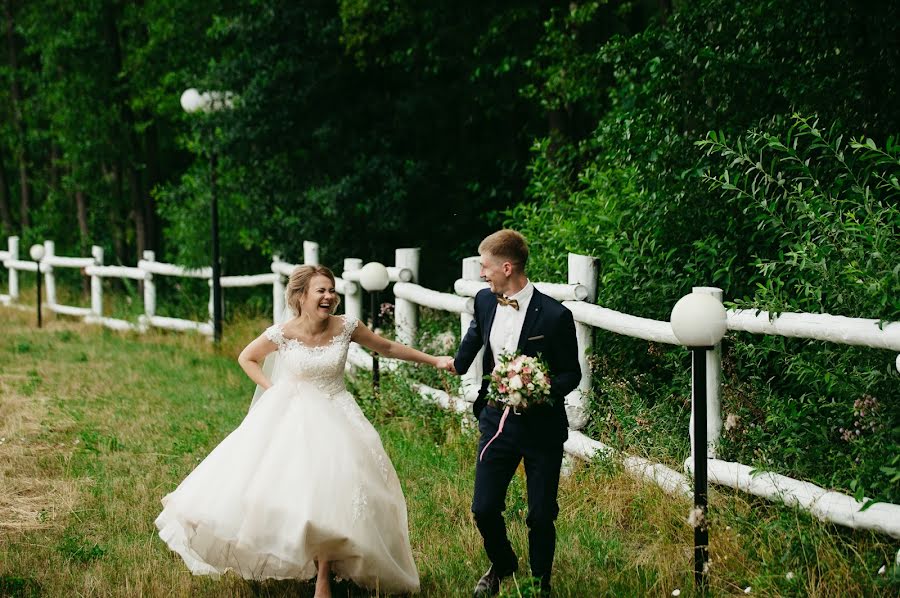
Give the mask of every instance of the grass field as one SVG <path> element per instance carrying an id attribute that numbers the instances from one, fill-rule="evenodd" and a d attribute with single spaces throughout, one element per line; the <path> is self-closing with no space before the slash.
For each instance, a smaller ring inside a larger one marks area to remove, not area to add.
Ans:
<path id="1" fill-rule="evenodd" d="M 250 583 L 229 575 L 219 580 L 193 577 L 157 537 L 153 521 L 160 509 L 159 501 L 244 417 L 253 388 L 235 362 L 237 352 L 267 324 L 262 320 L 244 320 L 230 324 L 219 352 L 196 335 L 156 333 L 144 335 L 122 334 L 52 317 L 43 330 L 34 329 L 32 314 L 0 307 L 0 566 L 0 596 L 312 596 L 313 585 L 305 581 Z M 616 462 L 575 463 L 561 485 L 554 587 L 557 597 L 648 596 L 693 595 L 692 530 L 685 521 L 691 505 L 624 475 Z M 780 596 L 900 596 L 900 574 L 893 564 L 900 541 L 823 524 L 805 514 L 716 487 L 711 493 L 711 595 Z M 421 403 L 407 385 L 412 370 L 385 379 L 381 401 L 374 401 L 365 376 L 349 383 L 378 430 L 401 478 L 409 508 L 411 538 L 425 596 L 466 596 L 487 565 L 469 510 L 475 439 L 454 416 Z M 508 500 L 507 518 L 522 572 L 527 568 L 524 485 L 521 475 L 515 477 Z M 334 585 L 335 596 L 377 596 L 342 582 Z M 529 595 L 523 579 L 504 583 L 505 596 Z"/>

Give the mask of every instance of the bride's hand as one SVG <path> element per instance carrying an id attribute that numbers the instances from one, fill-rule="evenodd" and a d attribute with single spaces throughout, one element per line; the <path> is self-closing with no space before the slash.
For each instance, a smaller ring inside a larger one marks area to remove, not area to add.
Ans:
<path id="1" fill-rule="evenodd" d="M 441 356 L 437 358 L 437 362 L 435 366 L 436 368 L 447 371 L 451 373 L 455 374 L 456 372 L 454 365 L 454 358 L 449 356 Z"/>

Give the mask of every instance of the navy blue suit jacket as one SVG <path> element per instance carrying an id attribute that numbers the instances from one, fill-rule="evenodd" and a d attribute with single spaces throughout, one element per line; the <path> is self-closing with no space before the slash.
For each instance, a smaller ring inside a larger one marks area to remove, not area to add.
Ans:
<path id="1" fill-rule="evenodd" d="M 581 374 L 573 314 L 557 301 L 541 293 L 535 288 L 524 321 L 518 344 L 519 353 L 531 356 L 542 356 L 550 371 L 552 407 L 537 406 L 527 411 L 525 416 L 534 419 L 549 417 L 550 430 L 559 434 L 564 442 L 568 432 L 568 423 L 564 407 L 564 396 L 579 386 Z M 484 289 L 476 295 L 474 305 L 474 318 L 456 354 L 454 364 L 458 373 L 463 374 L 468 370 L 480 349 L 484 347 L 483 372 L 488 375 L 494 367 L 493 353 L 490 344 L 490 334 L 496 311 L 497 297 L 488 289 Z M 477 419 L 486 403 L 489 380 L 484 379 L 473 407 L 473 411 Z"/>

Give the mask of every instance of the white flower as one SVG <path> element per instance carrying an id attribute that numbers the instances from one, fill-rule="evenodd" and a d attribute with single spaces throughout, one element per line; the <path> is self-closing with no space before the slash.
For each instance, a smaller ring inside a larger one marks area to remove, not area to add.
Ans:
<path id="1" fill-rule="evenodd" d="M 438 347 L 445 351 L 448 351 L 455 347 L 456 341 L 455 336 L 452 332 L 446 331 L 434 337 Z"/>
<path id="2" fill-rule="evenodd" d="M 509 383 L 509 387 L 514 390 L 517 390 L 523 388 L 523 381 L 519 375 L 516 375 L 510 379 Z"/>
<path id="3" fill-rule="evenodd" d="M 680 589 L 676 589 L 672 591 L 671 595 L 675 597 L 680 596 Z"/>
<path id="4" fill-rule="evenodd" d="M 747 586 L 744 590 L 745 595 L 746 594 L 750 594 L 751 592 L 751 586 Z"/>
<path id="5" fill-rule="evenodd" d="M 728 431 L 737 428 L 740 422 L 740 417 L 735 414 L 728 414 L 726 420 L 724 427 Z"/>
<path id="6" fill-rule="evenodd" d="M 878 571 L 879 576 L 880 575 L 884 575 L 886 571 L 886 566 L 884 565 L 882 565 Z"/>
<path id="7" fill-rule="evenodd" d="M 703 526 L 705 522 L 705 519 L 703 509 L 696 507 L 691 509 L 687 518 L 687 522 L 691 527 L 695 528 Z"/>
<path id="8" fill-rule="evenodd" d="M 795 575 L 792 571 L 791 571 L 787 573 L 785 577 L 789 581 L 794 579 Z"/>

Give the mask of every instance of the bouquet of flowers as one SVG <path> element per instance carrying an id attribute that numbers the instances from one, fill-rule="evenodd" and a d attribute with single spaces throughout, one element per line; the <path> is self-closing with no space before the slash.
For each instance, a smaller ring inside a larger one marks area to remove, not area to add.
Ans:
<path id="1" fill-rule="evenodd" d="M 549 369 L 540 358 L 514 353 L 501 353 L 490 377 L 491 381 L 488 398 L 519 411 L 538 404 L 551 404 Z"/>

